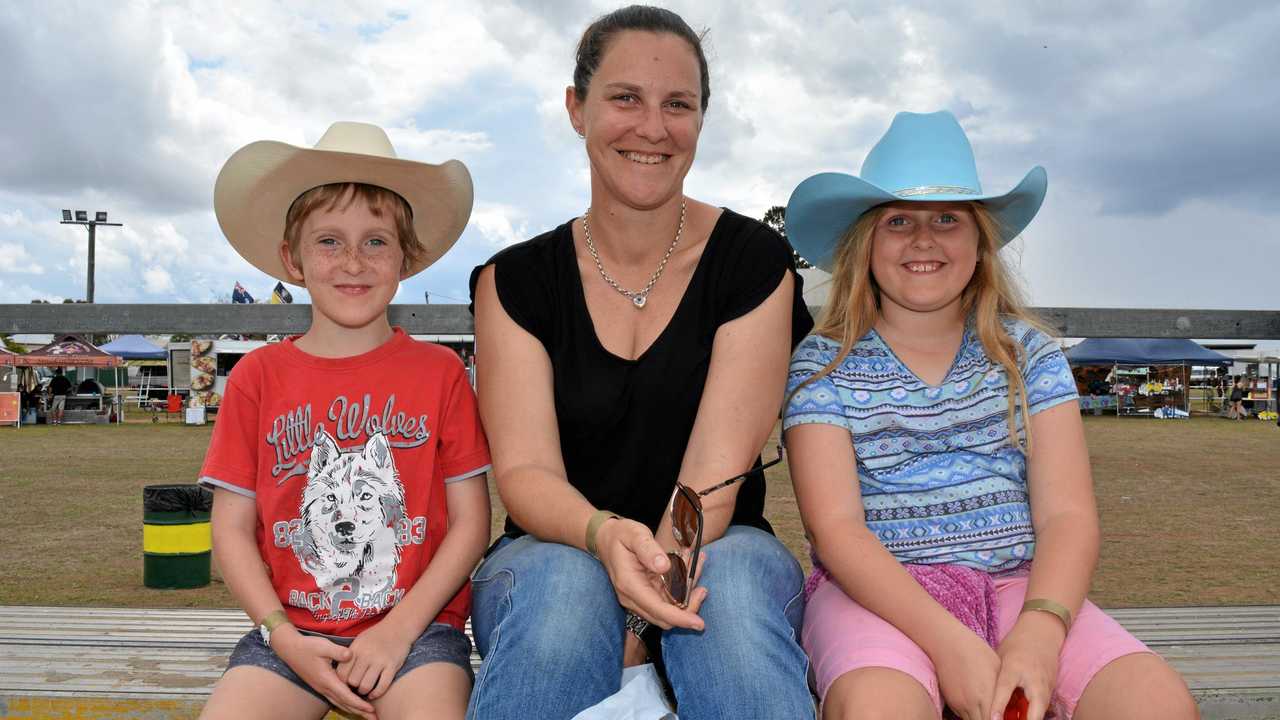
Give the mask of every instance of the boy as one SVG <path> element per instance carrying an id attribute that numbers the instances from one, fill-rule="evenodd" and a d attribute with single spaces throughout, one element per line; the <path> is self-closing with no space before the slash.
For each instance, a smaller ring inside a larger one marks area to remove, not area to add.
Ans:
<path id="1" fill-rule="evenodd" d="M 266 141 L 246 145 L 226 162 L 215 185 L 215 211 L 226 238 L 246 260 L 273 277 L 309 289 L 313 319 L 306 333 L 254 351 L 240 361 L 229 379 L 199 482 L 214 489 L 213 546 L 227 586 L 258 627 L 238 643 L 201 717 L 321 717 L 333 706 L 359 717 L 463 717 L 470 689 L 470 642 L 463 631 L 470 604 L 469 575 L 487 546 L 490 518 L 485 474 L 490 461 L 472 391 L 458 357 L 445 348 L 415 341 L 388 322 L 387 310 L 400 282 L 437 260 L 460 236 L 473 205 L 470 175 L 457 160 L 435 165 L 397 159 L 384 131 L 374 125 L 335 122 L 312 150 Z"/>

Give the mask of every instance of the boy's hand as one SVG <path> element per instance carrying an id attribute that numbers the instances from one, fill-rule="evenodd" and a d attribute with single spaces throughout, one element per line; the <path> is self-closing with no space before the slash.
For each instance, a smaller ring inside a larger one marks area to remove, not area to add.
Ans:
<path id="1" fill-rule="evenodd" d="M 350 647 L 350 659 L 338 663 L 337 676 L 349 686 L 370 700 L 376 700 L 388 690 L 397 672 L 403 664 L 411 648 L 413 638 L 409 636 L 384 619 L 358 635 Z"/>
<path id="2" fill-rule="evenodd" d="M 338 676 L 333 664 L 348 661 L 351 656 L 351 650 L 324 638 L 302 635 L 291 625 L 281 625 L 271 635 L 271 647 L 282 660 L 309 685 L 335 706 L 346 713 L 370 720 L 377 720 L 375 710 L 371 704 L 357 696 Z"/>

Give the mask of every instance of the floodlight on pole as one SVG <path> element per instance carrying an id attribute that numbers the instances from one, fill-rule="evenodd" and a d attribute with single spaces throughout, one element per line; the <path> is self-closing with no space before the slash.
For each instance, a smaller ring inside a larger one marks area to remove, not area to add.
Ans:
<path id="1" fill-rule="evenodd" d="M 94 302 L 95 247 L 96 227 L 100 225 L 106 226 L 123 227 L 122 223 L 115 223 L 107 222 L 108 215 L 107 211 L 96 211 L 94 220 L 88 220 L 88 211 L 78 210 L 74 211 L 74 221 L 72 210 L 62 209 L 62 220 L 60 224 L 75 224 L 87 226 L 88 232 L 88 257 L 86 301 L 90 303 Z"/>

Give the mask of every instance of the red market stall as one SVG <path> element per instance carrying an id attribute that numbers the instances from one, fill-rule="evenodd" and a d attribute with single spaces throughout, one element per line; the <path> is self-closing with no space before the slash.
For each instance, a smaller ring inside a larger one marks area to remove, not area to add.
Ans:
<path id="1" fill-rule="evenodd" d="M 22 355 L 12 355 L 0 354 L 0 365 L 19 367 L 74 367 L 113 368 L 117 374 L 117 387 L 119 368 L 124 364 L 120 358 L 104 351 L 76 335 L 56 336 L 53 342 Z M 104 393 L 96 380 L 84 380 L 74 394 L 67 395 L 66 410 L 66 422 L 103 422 L 111 417 L 111 410 L 115 410 L 114 416 L 118 423 L 123 421 L 118 395 L 112 396 L 110 405 L 104 405 Z"/>

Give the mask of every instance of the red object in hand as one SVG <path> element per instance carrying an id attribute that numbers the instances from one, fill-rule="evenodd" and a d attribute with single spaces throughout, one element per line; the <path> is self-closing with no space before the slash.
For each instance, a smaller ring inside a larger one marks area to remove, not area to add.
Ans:
<path id="1" fill-rule="evenodd" d="M 1028 713 L 1029 703 L 1021 687 L 1014 689 L 1003 715 L 1003 720 L 1026 720 Z"/>

